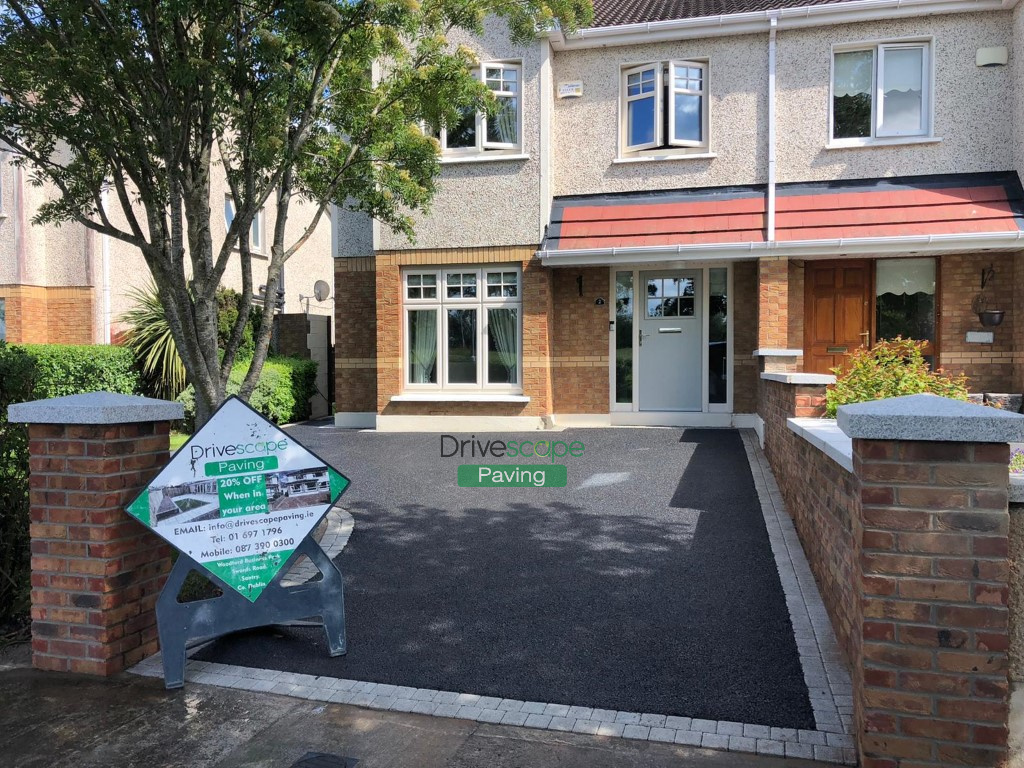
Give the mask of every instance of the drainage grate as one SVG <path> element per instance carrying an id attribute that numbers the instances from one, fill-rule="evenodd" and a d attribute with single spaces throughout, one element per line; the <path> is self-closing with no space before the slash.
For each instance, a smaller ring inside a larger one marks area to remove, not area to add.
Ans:
<path id="1" fill-rule="evenodd" d="M 292 765 L 291 768 L 355 768 L 358 762 L 356 758 L 350 758 L 318 752 L 309 752 Z"/>

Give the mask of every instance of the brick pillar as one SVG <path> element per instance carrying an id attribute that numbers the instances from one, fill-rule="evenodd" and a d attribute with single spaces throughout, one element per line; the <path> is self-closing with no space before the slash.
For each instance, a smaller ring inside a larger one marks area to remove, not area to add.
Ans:
<path id="1" fill-rule="evenodd" d="M 758 349 L 785 349 L 789 347 L 789 273 L 788 260 L 784 258 L 760 258 L 758 262 L 758 281 L 759 293 L 758 316 Z"/>
<path id="2" fill-rule="evenodd" d="M 182 418 L 181 404 L 130 396 L 92 393 L 10 406 L 10 421 L 29 423 L 31 519 L 31 604 L 33 664 L 37 669 L 111 675 L 158 651 L 155 603 L 171 566 L 170 547 L 123 511 L 168 460 L 170 419 Z"/>
<path id="3" fill-rule="evenodd" d="M 853 520 L 862 620 L 859 657 L 852 659 L 858 744 L 863 767 L 892 768 L 899 765 L 1002 765 L 1006 759 L 1009 697 L 1008 670 L 1008 442 L 1024 439 L 1024 416 L 923 394 L 839 408 L 839 424 L 853 439 L 853 462 L 860 502 L 859 519 Z"/>

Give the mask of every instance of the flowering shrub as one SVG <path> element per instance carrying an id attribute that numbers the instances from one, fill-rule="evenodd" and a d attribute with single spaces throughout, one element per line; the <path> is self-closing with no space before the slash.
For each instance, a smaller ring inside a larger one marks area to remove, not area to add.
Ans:
<path id="1" fill-rule="evenodd" d="M 1011 453 L 1009 465 L 1009 469 L 1011 473 L 1020 474 L 1024 474 L 1024 450 L 1018 448 L 1014 448 Z"/>
<path id="2" fill-rule="evenodd" d="M 842 366 L 832 369 L 838 380 L 828 387 L 826 394 L 826 417 L 834 419 L 838 406 L 848 404 L 921 393 L 929 393 L 960 400 L 967 400 L 966 376 L 947 374 L 940 370 L 933 371 L 923 357 L 924 342 L 898 337 L 894 339 L 880 341 L 872 349 L 860 348 L 851 353 Z"/>

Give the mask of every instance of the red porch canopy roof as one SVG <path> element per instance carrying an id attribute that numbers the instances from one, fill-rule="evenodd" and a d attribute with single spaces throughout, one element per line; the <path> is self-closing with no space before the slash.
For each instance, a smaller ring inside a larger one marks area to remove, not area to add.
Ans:
<path id="1" fill-rule="evenodd" d="M 776 199 L 776 240 L 787 242 L 844 239 L 1024 231 L 1024 192 L 1016 172 L 1008 172 L 778 185 Z M 712 188 L 554 198 L 551 221 L 542 251 L 764 242 L 766 238 L 766 187 L 762 186 Z"/>

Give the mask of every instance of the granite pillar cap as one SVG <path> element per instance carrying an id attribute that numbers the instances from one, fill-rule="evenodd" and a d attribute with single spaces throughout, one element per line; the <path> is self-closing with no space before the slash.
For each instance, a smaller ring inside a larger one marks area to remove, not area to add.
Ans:
<path id="1" fill-rule="evenodd" d="M 930 394 L 917 394 L 842 406 L 837 411 L 838 426 L 851 438 L 877 440 L 969 442 L 976 443 L 999 443 L 1024 442 L 1024 415 Z"/>
<path id="2" fill-rule="evenodd" d="M 131 395 L 126 395 L 107 392 L 95 392 L 9 405 L 8 411 L 9 421 L 15 423 L 42 424 L 117 424 L 181 420 L 185 414 L 181 403 Z"/>

